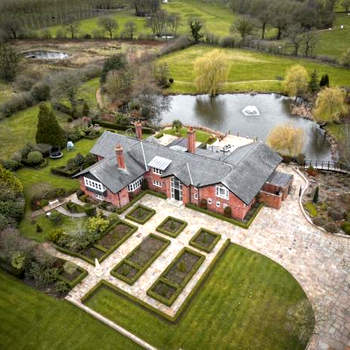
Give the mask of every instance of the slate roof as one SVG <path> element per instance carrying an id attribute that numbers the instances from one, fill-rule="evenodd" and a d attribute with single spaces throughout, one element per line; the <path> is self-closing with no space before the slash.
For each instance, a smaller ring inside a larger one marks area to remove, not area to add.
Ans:
<path id="1" fill-rule="evenodd" d="M 293 177 L 293 175 L 276 171 L 274 172 L 273 172 L 269 178 L 268 177 L 267 183 L 277 186 L 282 187 L 286 187 L 290 182 L 290 181 Z"/>
<path id="2" fill-rule="evenodd" d="M 149 167 L 156 168 L 162 171 L 166 170 L 169 165 L 170 165 L 172 161 L 169 159 L 157 156 L 155 156 L 150 162 L 148 165 Z"/>
<path id="3" fill-rule="evenodd" d="M 263 143 L 258 142 L 243 146 L 237 149 L 229 155 L 220 159 L 206 156 L 207 151 L 199 154 L 177 151 L 168 147 L 150 142 L 144 141 L 106 131 L 99 139 L 90 152 L 105 158 L 75 176 L 89 173 L 94 176 L 113 192 L 116 193 L 149 170 L 147 166 L 155 156 L 172 160 L 161 177 L 176 176 L 183 184 L 201 187 L 221 183 L 225 186 L 246 204 L 250 203 L 258 193 L 263 185 L 273 173 L 282 159 L 279 155 Z M 116 143 L 123 145 L 126 166 L 126 170 L 117 169 L 115 150 Z"/>

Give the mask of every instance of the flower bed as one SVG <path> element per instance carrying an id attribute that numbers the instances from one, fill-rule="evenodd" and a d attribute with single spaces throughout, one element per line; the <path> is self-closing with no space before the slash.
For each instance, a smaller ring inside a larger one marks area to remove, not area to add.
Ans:
<path id="1" fill-rule="evenodd" d="M 136 222 L 140 224 L 143 224 L 147 222 L 156 212 L 155 210 L 139 204 L 128 213 L 125 217 L 125 218 Z"/>
<path id="2" fill-rule="evenodd" d="M 115 266 L 111 273 L 114 277 L 118 278 L 131 285 L 135 283 L 136 281 L 160 255 L 167 247 L 171 242 L 168 240 L 153 234 L 150 234 L 130 253 L 119 264 Z"/>
<path id="3" fill-rule="evenodd" d="M 187 284 L 202 264 L 205 258 L 204 256 L 188 248 L 184 248 L 176 257 L 150 288 L 147 292 L 148 295 L 153 298 L 168 306 L 171 306 Z"/>
<path id="4" fill-rule="evenodd" d="M 63 268 L 61 272 L 58 276 L 58 280 L 59 279 L 63 281 L 69 285 L 71 289 L 73 288 L 79 283 L 88 275 L 87 271 L 76 265 L 72 263 L 68 263 L 73 267 L 71 269 L 67 269 Z"/>
<path id="5" fill-rule="evenodd" d="M 208 253 L 210 253 L 221 238 L 221 235 L 203 228 L 201 228 L 190 241 L 189 244 L 194 247 L 200 250 L 202 250 Z"/>
<path id="6" fill-rule="evenodd" d="M 184 229 L 187 225 L 187 223 L 186 222 L 176 218 L 169 216 L 156 228 L 157 231 L 174 238 L 178 236 Z"/>

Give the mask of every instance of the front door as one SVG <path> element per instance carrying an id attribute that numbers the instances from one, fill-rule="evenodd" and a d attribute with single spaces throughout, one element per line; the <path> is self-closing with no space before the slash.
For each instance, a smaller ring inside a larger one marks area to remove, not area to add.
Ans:
<path id="1" fill-rule="evenodd" d="M 176 200 L 181 201 L 182 201 L 182 185 L 180 181 L 175 177 L 172 177 L 171 182 L 171 197 Z"/>

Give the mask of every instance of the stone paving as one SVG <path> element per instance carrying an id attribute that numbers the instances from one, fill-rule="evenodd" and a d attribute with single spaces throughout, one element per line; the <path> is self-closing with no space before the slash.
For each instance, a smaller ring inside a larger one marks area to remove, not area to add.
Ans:
<path id="1" fill-rule="evenodd" d="M 260 253 L 279 263 L 289 271 L 301 285 L 312 303 L 317 321 L 315 331 L 308 347 L 309 350 L 349 350 L 350 343 L 350 240 L 322 232 L 307 221 L 302 214 L 298 202 L 298 194 L 300 186 L 305 187 L 304 179 L 290 167 L 282 167 L 282 171 L 293 173 L 295 179 L 294 184 L 294 190 L 279 210 L 264 208 L 259 214 L 249 229 L 245 230 L 209 216 L 184 207 L 176 207 L 167 201 L 147 195 L 138 202 L 157 210 L 157 214 L 148 222 L 144 225 L 140 225 L 140 229 L 101 264 L 100 270 L 96 270 L 93 266 L 87 266 L 89 276 L 69 294 L 68 299 L 78 300 L 102 278 L 130 292 L 137 293 L 140 298 L 146 297 L 137 287 L 146 288 L 152 284 L 177 253 L 190 239 L 201 226 L 219 233 L 223 236 L 212 254 L 204 254 L 208 264 L 227 237 L 233 242 Z M 110 276 L 109 271 L 133 249 L 140 243 L 145 236 L 151 232 L 155 232 L 155 227 L 168 215 L 177 217 L 190 223 L 176 239 L 166 237 L 173 242 L 132 287 Z M 150 298 L 145 300 L 155 306 L 159 306 L 164 313 L 173 314 L 177 310 L 206 267 L 202 266 L 170 309 Z M 87 264 L 76 258 L 70 259 L 85 268 Z M 62 254 L 63 259 L 68 257 Z"/>

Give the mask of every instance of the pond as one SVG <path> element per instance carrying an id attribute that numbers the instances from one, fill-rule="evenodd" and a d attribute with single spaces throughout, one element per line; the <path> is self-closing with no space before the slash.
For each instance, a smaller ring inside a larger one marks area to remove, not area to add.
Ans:
<path id="1" fill-rule="evenodd" d="M 276 94 L 224 94 L 211 99 L 206 95 L 180 95 L 172 96 L 169 111 L 162 113 L 162 123 L 170 123 L 175 119 L 180 119 L 183 123 L 195 126 L 203 126 L 226 133 L 237 134 L 241 136 L 256 137 L 260 140 L 265 141 L 270 131 L 276 126 L 280 124 L 289 123 L 303 129 L 305 134 L 305 143 L 303 151 L 307 159 L 316 160 L 331 160 L 331 152 L 330 145 L 326 138 L 323 130 L 313 121 L 293 116 L 289 113 L 289 106 L 290 100 L 283 96 Z"/>
<path id="2" fill-rule="evenodd" d="M 23 53 L 24 57 L 27 58 L 41 60 L 61 60 L 66 59 L 70 56 L 69 55 L 63 52 L 54 51 L 36 50 L 38 51 L 32 51 Z"/>

